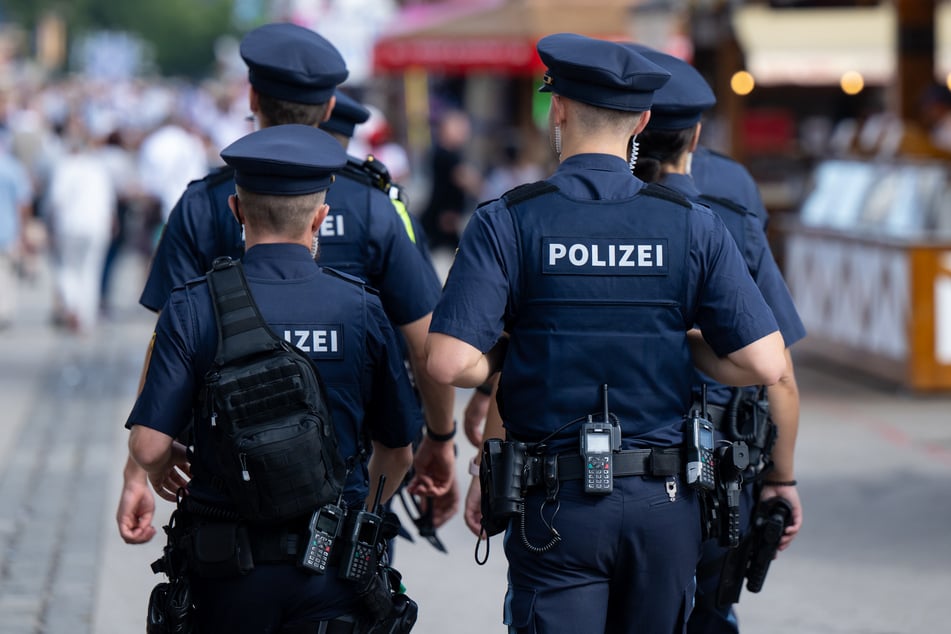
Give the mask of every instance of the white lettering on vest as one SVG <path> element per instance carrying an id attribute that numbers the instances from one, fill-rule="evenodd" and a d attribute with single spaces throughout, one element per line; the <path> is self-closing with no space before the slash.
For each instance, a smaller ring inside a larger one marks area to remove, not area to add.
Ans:
<path id="1" fill-rule="evenodd" d="M 328 214 L 320 227 L 319 234 L 322 237 L 337 237 L 345 235 L 344 222 L 344 216 L 340 214 Z"/>
<path id="2" fill-rule="evenodd" d="M 333 329 L 318 329 L 316 330 L 284 330 L 284 339 L 292 343 L 303 352 L 328 353 L 334 353 L 339 352 L 339 348 L 338 331 Z"/>
<path id="3" fill-rule="evenodd" d="M 568 238 L 544 238 L 543 243 L 543 268 L 545 273 L 580 274 L 610 275 L 613 269 L 616 274 L 633 275 L 663 275 L 667 273 L 665 255 L 666 239 Z"/>

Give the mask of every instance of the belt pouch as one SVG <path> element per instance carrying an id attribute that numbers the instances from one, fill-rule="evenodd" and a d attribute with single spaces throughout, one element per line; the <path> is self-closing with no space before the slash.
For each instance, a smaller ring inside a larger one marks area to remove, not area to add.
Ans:
<path id="1" fill-rule="evenodd" d="M 253 563 L 247 529 L 242 525 L 235 523 L 208 522 L 198 525 L 191 535 L 190 546 L 189 567 L 192 572 L 203 578 L 223 578 L 246 574 L 253 569 Z"/>
<path id="2" fill-rule="evenodd" d="M 493 438 L 484 442 L 480 475 L 480 485 L 482 493 L 482 525 L 488 536 L 500 533 L 508 526 L 509 519 L 521 513 L 524 506 L 524 491 L 523 475 L 526 457 L 524 443 Z"/>

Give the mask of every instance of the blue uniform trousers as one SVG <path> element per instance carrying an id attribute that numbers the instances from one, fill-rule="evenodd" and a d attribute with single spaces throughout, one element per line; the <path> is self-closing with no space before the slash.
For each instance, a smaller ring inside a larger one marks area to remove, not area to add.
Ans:
<path id="1" fill-rule="evenodd" d="M 681 478 L 658 478 L 634 476 L 614 479 L 614 491 L 606 496 L 585 495 L 580 480 L 562 482 L 557 502 L 545 504 L 542 514 L 562 536 L 560 543 L 545 553 L 533 553 L 522 544 L 520 518 L 513 519 L 505 535 L 505 549 L 509 564 L 509 586 L 505 601 L 505 620 L 510 632 L 521 634 L 588 633 L 666 634 L 683 632 L 692 606 L 695 589 L 694 575 L 700 555 L 701 537 L 699 506 L 695 492 L 684 485 Z M 540 491 L 527 495 L 525 515 L 526 536 L 531 545 L 542 546 L 551 536 L 539 513 L 546 494 Z M 677 482 L 674 502 L 667 493 L 667 480 Z"/>
<path id="2" fill-rule="evenodd" d="M 192 577 L 192 590 L 197 609 L 199 632 L 228 632 L 232 634 L 279 634 L 283 627 L 308 623 L 317 623 L 343 615 L 355 613 L 357 600 L 353 583 L 337 579 L 337 566 L 329 566 L 324 575 L 316 575 L 300 570 L 293 563 L 257 565 L 246 575 L 217 579 Z"/>

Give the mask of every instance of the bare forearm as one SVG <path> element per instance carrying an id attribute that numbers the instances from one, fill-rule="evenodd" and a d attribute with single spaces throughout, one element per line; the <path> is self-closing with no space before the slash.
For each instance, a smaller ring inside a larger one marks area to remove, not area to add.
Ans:
<path id="1" fill-rule="evenodd" d="M 777 426 L 778 433 L 772 456 L 774 467 L 768 479 L 780 481 L 790 481 L 795 479 L 794 455 L 799 421 L 800 404 L 798 388 L 795 377 L 791 357 L 787 348 L 787 371 L 776 384 L 768 387 L 767 392 L 772 420 Z"/>
<path id="2" fill-rule="evenodd" d="M 131 454 L 127 458 L 127 459 L 123 472 L 123 478 L 126 483 L 138 481 L 145 485 L 148 480 L 148 474 L 133 458 Z"/>
<path id="3" fill-rule="evenodd" d="M 382 502 L 389 500 L 399 487 L 411 465 L 413 457 L 411 444 L 397 449 L 387 447 L 373 440 L 373 450 L 368 465 L 370 480 L 370 491 L 367 501 L 368 507 L 372 504 L 381 475 L 386 476 L 383 488 Z"/>
<path id="4" fill-rule="evenodd" d="M 453 429 L 453 414 L 455 391 L 452 385 L 445 385 L 435 381 L 428 371 L 426 361 L 426 339 L 431 318 L 431 314 L 400 328 L 409 349 L 409 359 L 419 391 L 427 426 L 433 431 L 439 434 L 450 434 Z"/>

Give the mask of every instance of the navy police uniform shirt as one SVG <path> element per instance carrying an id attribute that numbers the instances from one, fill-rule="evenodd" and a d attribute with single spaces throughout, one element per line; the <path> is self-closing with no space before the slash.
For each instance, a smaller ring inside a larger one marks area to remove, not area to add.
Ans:
<path id="1" fill-rule="evenodd" d="M 338 173 L 325 198 L 331 209 L 320 230 L 320 263 L 360 277 L 378 290 L 386 313 L 395 325 L 406 325 L 432 312 L 440 293 L 440 283 L 431 265 L 409 238 L 398 214 L 388 196 L 348 170 Z M 226 255 L 236 259 L 241 258 L 245 249 L 242 232 L 227 203 L 228 196 L 234 193 L 233 168 L 227 167 L 189 185 L 172 212 L 156 251 L 140 303 L 154 312 L 160 309 L 174 288 L 209 271 L 216 257 Z"/>
<path id="2" fill-rule="evenodd" d="M 741 252 L 753 278 L 775 317 L 786 346 L 790 346 L 805 337 L 806 331 L 778 266 L 774 260 L 758 217 L 728 200 L 701 194 L 689 175 L 667 174 L 660 183 L 679 192 L 692 201 L 709 206 L 721 217 Z M 708 390 L 709 403 L 725 405 L 729 400 L 733 389 L 725 386 L 711 386 Z"/>
<path id="3" fill-rule="evenodd" d="M 763 232 L 767 228 L 769 217 L 755 181 L 745 167 L 733 159 L 703 146 L 698 146 L 694 152 L 691 163 L 691 175 L 698 190 L 702 193 L 735 201 L 760 219 Z"/>
<path id="4" fill-rule="evenodd" d="M 698 207 L 660 187 L 661 195 L 646 195 L 643 182 L 631 176 L 627 162 L 608 155 L 588 154 L 568 157 L 546 182 L 557 189 L 508 206 L 501 199 L 479 208 L 467 226 L 430 329 L 451 336 L 488 351 L 505 330 L 512 335 L 501 375 L 499 402 L 506 429 L 517 439 L 536 442 L 577 418 L 600 411 L 600 385 L 609 385 L 610 407 L 620 420 L 625 447 L 679 445 L 682 441 L 683 417 L 689 406 L 693 372 L 685 332 L 697 323 L 717 354 L 726 355 L 776 330 L 777 326 L 723 222 L 708 209 Z M 557 433 L 564 447 L 578 448 L 578 425 Z"/>
<path id="5" fill-rule="evenodd" d="M 395 335 L 377 297 L 360 283 L 346 280 L 317 266 L 304 246 L 259 244 L 247 252 L 242 260 L 251 291 L 266 322 L 274 331 L 314 359 L 326 384 L 341 453 L 347 457 L 356 453 L 358 433 L 365 425 L 371 438 L 389 447 L 402 447 L 413 441 L 423 421 L 403 365 Z M 127 425 L 140 424 L 177 438 L 189 421 L 196 393 L 216 353 L 217 332 L 211 297 L 203 278 L 174 290 L 157 323 L 154 348 L 144 388 L 129 417 Z M 356 470 L 347 482 L 346 497 L 349 504 L 362 503 L 367 493 L 366 474 Z M 200 453 L 207 427 L 196 426 L 196 460 L 208 460 Z M 213 491 L 204 488 L 197 475 L 190 487 L 198 494 L 220 499 Z"/>

